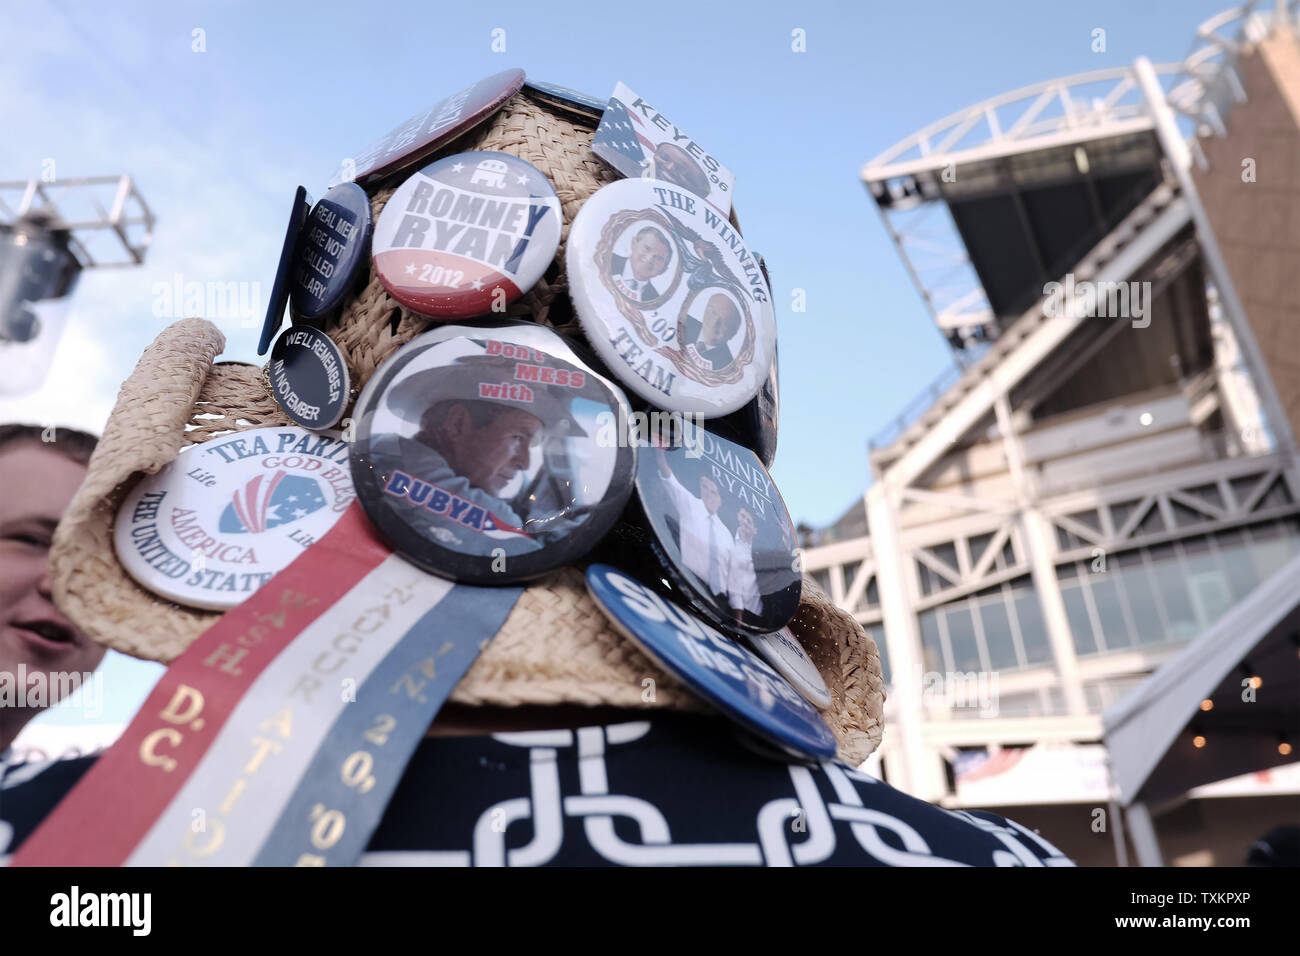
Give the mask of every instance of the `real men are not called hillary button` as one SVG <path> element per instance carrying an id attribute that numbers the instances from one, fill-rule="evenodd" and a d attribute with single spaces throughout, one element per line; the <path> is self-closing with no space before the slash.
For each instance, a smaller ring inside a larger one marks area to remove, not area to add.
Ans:
<path id="1" fill-rule="evenodd" d="M 363 262 L 372 227 L 371 203 L 363 189 L 351 182 L 332 187 L 312 209 L 298 237 L 290 297 L 291 310 L 296 320 L 315 321 L 336 308 L 349 290 L 359 265 Z"/>
<path id="2" fill-rule="evenodd" d="M 373 252 L 376 274 L 394 299 L 419 314 L 438 319 L 468 318 L 500 311 L 537 283 L 555 256 L 563 223 L 559 200 L 544 174 L 526 161 L 502 152 L 475 151 L 442 158 L 412 175 L 394 193 L 382 211 L 375 228 Z"/>

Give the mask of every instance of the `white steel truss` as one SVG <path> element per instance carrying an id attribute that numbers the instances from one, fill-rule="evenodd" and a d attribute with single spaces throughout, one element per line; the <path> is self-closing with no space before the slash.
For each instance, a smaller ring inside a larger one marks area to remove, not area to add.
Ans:
<path id="1" fill-rule="evenodd" d="M 878 204 L 884 224 L 935 323 L 946 334 L 955 334 L 964 345 L 996 337 L 1001 331 L 945 202 L 938 202 L 936 179 L 945 169 L 1005 156 L 1155 129 L 1136 68 L 1125 66 L 1057 78 L 1011 91 L 958 111 L 919 130 L 866 163 L 859 173 L 875 197 L 889 197 L 888 207 Z M 1205 166 L 1198 137 L 1226 135 L 1225 120 L 1231 106 L 1245 98 L 1235 62 L 1244 42 L 1265 35 L 1273 22 L 1300 24 L 1300 0 L 1251 0 L 1202 22 L 1192 48 L 1182 61 L 1154 65 L 1166 102 L 1178 117 L 1179 127 L 1196 162 Z"/>
<path id="2" fill-rule="evenodd" d="M 30 215 L 43 214 L 45 229 L 69 232 L 69 245 L 83 268 L 132 266 L 142 264 L 152 239 L 155 217 L 129 175 L 0 182 L 0 226 L 9 226 Z M 111 237 L 118 249 L 113 251 L 101 237 Z"/>

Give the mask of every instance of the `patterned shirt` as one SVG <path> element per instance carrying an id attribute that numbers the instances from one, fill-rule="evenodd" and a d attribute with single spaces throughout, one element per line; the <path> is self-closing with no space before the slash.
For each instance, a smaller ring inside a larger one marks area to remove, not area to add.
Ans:
<path id="1" fill-rule="evenodd" d="M 1074 866 L 1073 862 L 1036 833 L 991 812 L 945 810 L 912 797 L 839 761 L 805 764 L 784 762 L 718 717 L 658 713 L 652 718 L 601 726 L 468 737 L 424 738 L 360 861 L 360 865 L 579 865 Z M 0 784 L 0 854 L 11 854 L 89 767 L 94 757 L 11 767 Z"/>

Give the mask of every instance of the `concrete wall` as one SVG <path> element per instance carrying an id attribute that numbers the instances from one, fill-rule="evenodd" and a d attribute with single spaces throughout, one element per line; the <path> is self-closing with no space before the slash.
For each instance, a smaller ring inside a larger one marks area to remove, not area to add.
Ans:
<path id="1" fill-rule="evenodd" d="M 1200 141 L 1210 166 L 1207 171 L 1193 169 L 1196 185 L 1294 432 L 1300 435 L 1300 41 L 1293 33 L 1275 33 L 1239 58 L 1238 69 L 1248 100 L 1233 107 L 1226 120 L 1227 138 L 1208 137 Z M 1243 182 L 1243 160 L 1255 160 L 1255 182 Z"/>

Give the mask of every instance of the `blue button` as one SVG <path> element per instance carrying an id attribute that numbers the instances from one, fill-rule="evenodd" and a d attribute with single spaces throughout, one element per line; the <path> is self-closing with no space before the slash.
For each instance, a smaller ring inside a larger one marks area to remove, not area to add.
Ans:
<path id="1" fill-rule="evenodd" d="M 304 186 L 299 186 L 295 193 L 285 236 L 281 250 L 266 314 L 258 346 L 258 355 L 265 354 L 282 325 L 289 293 L 289 281 L 297 238 L 303 227 L 311 207 L 311 201 Z"/>
<path id="2" fill-rule="evenodd" d="M 836 754 L 837 740 L 815 708 L 761 658 L 632 578 L 605 564 L 592 564 L 587 571 L 586 580 L 593 597 L 617 629 L 665 669 L 730 718 L 789 753 L 802 758 L 831 758 Z"/>

